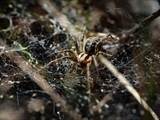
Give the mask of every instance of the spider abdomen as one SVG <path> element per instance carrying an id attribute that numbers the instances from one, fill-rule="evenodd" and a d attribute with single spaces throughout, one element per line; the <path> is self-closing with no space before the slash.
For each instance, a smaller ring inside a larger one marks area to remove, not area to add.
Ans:
<path id="1" fill-rule="evenodd" d="M 89 62 L 90 64 L 92 60 L 92 56 L 89 55 L 85 53 L 82 53 L 78 55 L 78 62 L 79 62 L 81 66 L 86 66 Z"/>

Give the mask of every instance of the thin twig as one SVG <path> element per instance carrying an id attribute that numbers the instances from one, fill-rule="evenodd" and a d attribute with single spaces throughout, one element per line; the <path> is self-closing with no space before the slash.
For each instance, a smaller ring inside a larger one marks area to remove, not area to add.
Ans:
<path id="1" fill-rule="evenodd" d="M 72 110 L 71 106 L 67 104 L 65 100 L 56 92 L 56 88 L 55 87 L 51 87 L 44 78 L 44 76 L 40 75 L 35 68 L 34 68 L 21 56 L 17 53 L 15 52 L 7 52 L 9 53 L 4 54 L 8 57 L 25 73 L 29 76 L 32 80 L 52 98 L 53 102 L 54 102 L 61 107 L 62 111 L 70 115 L 70 117 L 71 117 L 76 120 L 81 120 L 81 115 L 80 115 L 76 112 Z M 6 43 L 5 44 L 1 38 L 0 40 L 0 45 L 4 46 L 5 48 L 9 48 Z"/>
<path id="2" fill-rule="evenodd" d="M 51 65 L 52 64 L 60 60 L 65 59 L 71 59 L 71 57 L 69 56 L 63 56 L 65 57 L 61 57 L 51 61 L 42 67 L 38 70 L 39 72 L 44 69 Z"/>
<path id="3" fill-rule="evenodd" d="M 101 54 L 98 56 L 100 60 L 108 69 L 119 81 L 134 97 L 144 108 L 146 110 L 151 114 L 154 119 L 155 120 L 159 120 L 158 116 L 156 114 L 152 109 L 145 101 L 143 98 L 142 99 L 136 89 L 134 89 L 134 88 L 125 77 L 124 75 L 119 72 L 115 66 L 102 55 Z M 103 102 L 103 99 L 102 100 Z"/>
<path id="4" fill-rule="evenodd" d="M 145 18 L 143 19 L 145 20 L 143 20 L 139 23 L 133 26 L 131 29 L 121 32 L 119 36 L 120 36 L 120 39 L 123 39 L 121 40 L 126 39 L 129 37 L 130 37 L 130 35 L 134 34 L 140 30 L 142 30 L 140 29 L 148 25 L 154 20 L 160 16 L 160 9 L 158 10 L 157 11 L 153 13 L 149 16 Z"/>

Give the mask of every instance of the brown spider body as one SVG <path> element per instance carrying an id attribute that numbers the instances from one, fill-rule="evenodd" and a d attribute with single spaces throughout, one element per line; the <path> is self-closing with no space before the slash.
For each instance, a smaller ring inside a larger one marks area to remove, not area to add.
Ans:
<path id="1" fill-rule="evenodd" d="M 78 47 L 76 49 L 77 51 L 70 50 L 66 50 L 59 52 L 62 53 L 70 53 L 66 56 L 64 55 L 63 57 L 59 58 L 56 59 L 51 61 L 46 65 L 42 68 L 44 68 L 57 61 L 58 60 L 62 59 L 67 58 L 78 64 L 83 68 L 87 66 L 89 63 L 89 66 L 92 62 L 93 61 L 96 67 L 98 66 L 97 62 L 95 58 L 96 55 L 101 52 L 102 53 L 108 56 L 111 56 L 115 54 L 119 47 L 118 43 L 119 39 L 119 38 L 114 35 L 110 34 L 98 33 L 95 38 L 92 36 L 88 38 L 84 41 L 84 39 L 83 38 L 83 43 L 81 44 L 76 41 L 76 45 L 74 46 Z"/>
<path id="2" fill-rule="evenodd" d="M 96 57 L 99 53 L 103 53 L 106 57 L 114 55 L 119 47 L 118 43 L 119 39 L 116 36 L 108 34 L 109 35 L 103 34 L 99 34 L 95 36 L 97 37 L 90 37 L 86 39 L 83 39 L 83 41 L 74 41 L 76 42 L 75 46 L 76 46 L 75 50 L 66 50 L 59 52 L 64 54 L 65 55 L 60 58 L 56 58 L 58 59 L 53 60 L 43 67 L 44 68 L 57 61 L 61 59 L 66 59 L 66 58 L 71 60 L 79 66 L 85 71 L 86 71 L 87 84 L 88 88 L 88 93 L 90 94 L 95 82 L 91 77 L 90 72 L 90 66 L 92 65 L 92 61 L 94 64 L 98 75 L 98 69 L 97 69 L 99 65 L 96 59 Z M 68 54 L 65 54 L 66 53 Z"/>

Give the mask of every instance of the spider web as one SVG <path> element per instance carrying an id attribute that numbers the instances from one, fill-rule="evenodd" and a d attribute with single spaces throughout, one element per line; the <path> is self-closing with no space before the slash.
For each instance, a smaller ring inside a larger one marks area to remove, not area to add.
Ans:
<path id="1" fill-rule="evenodd" d="M 50 65 L 45 72 L 47 76 L 46 80 L 47 79 L 51 86 L 57 87 L 57 92 L 62 95 L 67 99 L 67 102 L 73 106 L 75 110 L 79 111 L 84 116 L 90 118 L 97 117 L 102 119 L 106 119 L 106 118 L 110 120 L 118 118 L 123 119 L 128 119 L 132 118 L 135 120 L 139 119 L 144 113 L 143 109 L 139 107 L 138 103 L 134 99 L 127 91 L 126 89 L 122 87 L 115 77 L 102 65 L 100 64 L 98 68 L 95 68 L 93 64 L 91 67 L 91 77 L 96 83 L 92 92 L 92 105 L 94 105 L 103 98 L 106 94 L 112 94 L 112 100 L 106 103 L 104 107 L 102 107 L 102 112 L 95 116 L 89 113 L 89 107 L 90 101 L 87 93 L 86 82 L 86 71 L 78 67 L 78 65 L 72 61 L 68 59 L 63 59 L 54 64 Z M 158 77 L 157 72 L 159 68 L 153 69 L 155 68 L 150 66 L 155 65 L 159 65 L 159 54 L 153 50 L 156 48 L 148 40 L 145 44 L 145 38 L 140 38 L 141 42 L 133 45 L 132 43 L 125 45 L 120 48 L 118 53 L 109 60 L 124 74 L 124 75 L 132 84 L 136 88 L 141 90 L 141 89 L 146 86 L 144 85 L 154 81 L 148 81 L 154 76 Z M 44 98 L 43 97 L 47 95 L 41 91 L 35 84 L 30 81 L 28 81 L 30 78 L 22 72 L 18 71 L 18 74 L 15 73 L 11 74 L 4 70 L 18 69 L 14 64 L 3 58 L 1 58 L 1 67 L 0 71 L 1 79 L 10 79 L 8 83 L 12 83 L 11 89 L 8 91 L 12 91 L 10 96 L 11 98 L 15 91 L 17 96 L 16 100 L 18 105 L 20 105 L 22 100 L 26 98 L 26 96 L 31 97 L 35 97 L 35 96 Z M 27 37 L 31 41 L 27 43 L 31 45 L 28 48 L 32 56 L 38 60 L 46 63 L 53 59 L 66 55 L 57 53 L 63 49 L 71 49 L 69 38 L 65 41 L 58 44 L 53 42 L 51 47 L 48 48 L 48 46 L 45 48 L 43 43 L 47 42 L 45 38 L 39 38 L 39 40 L 32 36 Z M 147 86 L 150 88 L 149 93 L 145 93 L 145 89 L 141 91 L 144 96 L 154 97 L 156 96 L 152 95 L 155 90 L 153 88 L 154 84 L 152 82 L 153 86 Z M 63 115 L 57 107 L 55 116 L 59 115 L 61 118 Z M 45 99 L 45 101 L 49 101 L 50 99 L 48 95 Z M 43 58 L 43 54 L 47 56 L 47 60 Z M 11 79 L 12 77 L 14 80 L 16 76 L 17 82 Z M 147 67 L 151 68 L 150 69 L 148 74 Z M 19 81 L 19 79 L 23 79 L 25 81 Z M 38 54 L 40 50 L 42 54 Z M 98 73 L 96 73 L 96 69 L 98 69 Z M 138 74 L 142 72 L 144 74 Z M 0 81 L 3 83 L 4 80 Z M 140 71 L 139 69 L 143 69 Z"/>

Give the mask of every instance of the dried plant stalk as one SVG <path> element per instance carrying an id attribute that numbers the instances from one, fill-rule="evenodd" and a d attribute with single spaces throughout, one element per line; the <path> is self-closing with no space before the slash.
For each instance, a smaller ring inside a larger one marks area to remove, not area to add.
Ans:
<path id="1" fill-rule="evenodd" d="M 125 40 L 129 37 L 131 36 L 129 35 L 132 35 L 143 29 L 143 27 L 147 26 L 148 25 L 154 20 L 160 16 L 160 9 L 158 10 L 157 11 L 153 13 L 149 16 L 145 18 L 140 22 L 139 23 L 134 25 L 131 29 L 121 32 L 119 36 L 121 38 L 119 39 Z"/>
<path id="2" fill-rule="evenodd" d="M 101 54 L 98 56 L 100 60 L 107 68 L 119 81 L 134 97 L 144 108 L 146 110 L 151 114 L 154 119 L 155 120 L 159 120 L 158 116 L 156 114 L 152 109 L 146 102 L 143 98 L 142 99 L 136 89 L 132 86 L 132 83 L 131 85 L 127 79 L 126 79 L 124 75 L 120 73 L 114 65 L 102 55 Z M 103 102 L 103 99 L 102 100 Z"/>

